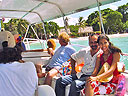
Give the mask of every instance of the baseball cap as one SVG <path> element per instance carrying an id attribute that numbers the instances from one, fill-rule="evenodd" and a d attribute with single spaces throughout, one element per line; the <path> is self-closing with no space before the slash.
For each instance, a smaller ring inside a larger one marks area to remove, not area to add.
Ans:
<path id="1" fill-rule="evenodd" d="M 11 32 L 7 31 L 4 31 L 0 32 L 0 50 L 4 49 L 3 48 L 2 43 L 5 41 L 9 42 L 8 43 L 8 47 L 15 47 L 16 44 L 15 41 L 14 37 Z"/>

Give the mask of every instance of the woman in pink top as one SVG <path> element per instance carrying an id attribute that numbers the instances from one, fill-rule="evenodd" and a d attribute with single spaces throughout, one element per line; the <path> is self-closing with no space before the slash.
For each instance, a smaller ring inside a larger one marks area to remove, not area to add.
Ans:
<path id="1" fill-rule="evenodd" d="M 88 80 L 90 82 L 86 83 L 86 87 L 85 92 L 86 96 L 90 96 L 104 94 L 109 94 L 113 93 L 115 89 L 118 82 L 117 76 L 119 73 L 117 69 L 117 62 L 119 62 L 120 58 L 120 53 L 122 53 L 120 49 L 116 47 L 110 42 L 108 37 L 107 36 L 102 34 L 102 35 L 99 36 L 97 41 L 100 47 L 103 51 L 103 53 L 98 55 L 97 58 L 96 64 L 93 74 L 93 76 L 90 76 Z M 98 71 L 101 65 L 101 67 L 106 63 L 108 63 L 110 65 L 110 69 L 107 71 L 99 75 L 97 75 Z M 108 82 L 101 82 L 100 83 L 101 79 L 103 79 L 113 74 L 113 78 Z"/>

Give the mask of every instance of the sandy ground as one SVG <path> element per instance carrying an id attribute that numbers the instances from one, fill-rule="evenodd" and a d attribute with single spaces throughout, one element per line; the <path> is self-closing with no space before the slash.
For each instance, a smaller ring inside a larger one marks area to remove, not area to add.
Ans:
<path id="1" fill-rule="evenodd" d="M 128 33 L 123 33 L 125 34 L 119 34 L 107 35 L 110 37 L 128 37 Z"/>

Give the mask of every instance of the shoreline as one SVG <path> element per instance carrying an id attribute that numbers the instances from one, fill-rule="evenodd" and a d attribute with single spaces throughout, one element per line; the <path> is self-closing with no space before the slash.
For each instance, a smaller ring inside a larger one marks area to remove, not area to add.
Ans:
<path id="1" fill-rule="evenodd" d="M 116 34 L 106 35 L 110 38 L 121 37 L 128 37 L 128 33 L 124 33 L 122 34 Z M 88 36 L 86 36 L 84 37 L 72 38 L 70 38 L 71 42 L 73 40 L 88 40 Z"/>

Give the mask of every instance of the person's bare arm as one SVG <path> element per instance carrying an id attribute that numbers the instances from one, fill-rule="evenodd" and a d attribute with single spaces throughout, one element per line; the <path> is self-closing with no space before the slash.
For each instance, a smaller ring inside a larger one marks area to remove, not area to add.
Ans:
<path id="1" fill-rule="evenodd" d="M 120 54 L 118 53 L 114 53 L 113 55 L 113 59 L 112 64 L 109 70 L 97 76 L 93 76 L 95 77 L 91 76 L 89 80 L 88 78 L 88 81 L 94 81 L 102 79 L 107 77 L 111 75 L 112 75 L 115 70 L 117 66 L 117 62 L 119 62 L 120 58 Z"/>
<path id="2" fill-rule="evenodd" d="M 109 70 L 102 74 L 98 76 L 98 79 L 102 79 L 107 77 L 111 75 L 112 73 L 113 75 L 113 73 L 117 67 L 117 62 L 119 62 L 120 58 L 120 54 L 116 52 L 116 53 L 113 54 L 113 59 L 112 64 Z"/>
<path id="3" fill-rule="evenodd" d="M 48 54 L 50 54 L 51 58 L 54 54 L 54 50 L 51 48 L 47 48 Z"/>
<path id="4" fill-rule="evenodd" d="M 36 49 L 34 50 L 27 50 L 23 52 L 38 52 L 47 51 L 47 49 Z"/>
<path id="5" fill-rule="evenodd" d="M 121 53 L 122 56 L 128 56 L 128 53 Z"/>
<path id="6" fill-rule="evenodd" d="M 71 65 L 72 69 L 71 74 L 76 74 L 75 67 L 76 60 L 75 62 L 75 60 L 71 58 Z"/>
<path id="7" fill-rule="evenodd" d="M 93 72 L 92 75 L 92 76 L 96 76 L 98 72 L 100 65 L 100 55 L 97 56 L 95 67 Z"/>

